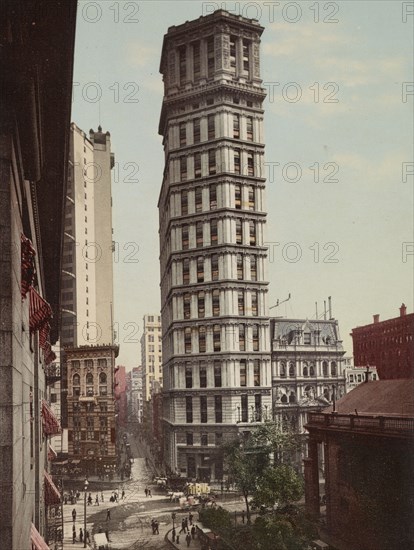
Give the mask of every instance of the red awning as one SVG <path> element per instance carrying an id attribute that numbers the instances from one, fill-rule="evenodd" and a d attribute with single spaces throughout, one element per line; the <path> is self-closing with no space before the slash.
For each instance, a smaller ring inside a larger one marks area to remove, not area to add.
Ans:
<path id="1" fill-rule="evenodd" d="M 45 469 L 44 473 L 45 491 L 45 502 L 48 506 L 52 505 L 56 505 L 60 504 L 61 500 L 61 496 L 59 491 L 53 482 L 51 477 Z"/>
<path id="2" fill-rule="evenodd" d="M 48 460 L 50 461 L 54 460 L 57 456 L 57 455 L 56 451 L 52 448 L 50 444 L 49 443 L 48 450 Z"/>
<path id="3" fill-rule="evenodd" d="M 33 287 L 30 287 L 30 299 L 29 318 L 29 322 L 30 330 L 33 332 L 41 329 L 45 323 L 48 323 L 52 316 L 52 311 L 51 307 L 47 301 L 43 299 Z"/>
<path id="4" fill-rule="evenodd" d="M 30 287 L 33 283 L 35 272 L 35 262 L 34 260 L 36 253 L 31 241 L 25 235 L 21 234 L 21 291 L 22 299 L 24 299 Z"/>
<path id="5" fill-rule="evenodd" d="M 46 436 L 52 435 L 56 435 L 61 433 L 61 427 L 59 422 L 52 410 L 46 401 L 42 399 L 42 412 L 41 410 L 43 426 L 43 431 Z"/>
<path id="6" fill-rule="evenodd" d="M 49 546 L 46 543 L 43 538 L 39 533 L 33 523 L 31 525 L 30 541 L 31 539 L 31 550 L 50 550 Z"/>

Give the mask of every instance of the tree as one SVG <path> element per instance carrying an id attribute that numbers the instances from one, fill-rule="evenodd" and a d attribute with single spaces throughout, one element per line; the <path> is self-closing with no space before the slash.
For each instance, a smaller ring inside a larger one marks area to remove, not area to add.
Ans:
<path id="1" fill-rule="evenodd" d="M 274 504 L 278 499 L 286 503 L 299 499 L 303 491 L 303 484 L 292 468 L 284 463 L 288 455 L 300 448 L 300 442 L 296 434 L 289 431 L 282 431 L 277 424 L 269 422 L 253 429 L 247 438 L 242 439 L 236 438 L 223 446 L 224 456 L 230 475 L 241 492 L 245 501 L 247 522 L 251 523 L 251 503 L 252 499 L 256 504 Z"/>

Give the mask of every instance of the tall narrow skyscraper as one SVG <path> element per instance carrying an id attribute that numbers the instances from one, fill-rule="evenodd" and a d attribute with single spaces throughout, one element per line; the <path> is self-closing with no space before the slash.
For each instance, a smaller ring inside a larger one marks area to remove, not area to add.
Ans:
<path id="1" fill-rule="evenodd" d="M 271 414 L 271 380 L 269 322 L 266 303 L 267 284 L 265 272 L 266 252 L 264 233 L 266 220 L 264 162 L 263 117 L 262 105 L 265 95 L 260 76 L 260 39 L 263 29 L 257 22 L 219 10 L 212 14 L 178 26 L 170 27 L 164 38 L 160 69 L 164 82 L 164 97 L 158 132 L 164 137 L 165 169 L 159 201 L 164 403 L 164 456 L 168 466 L 180 475 L 205 481 L 223 479 L 223 463 L 219 446 L 225 440 L 263 420 Z"/>

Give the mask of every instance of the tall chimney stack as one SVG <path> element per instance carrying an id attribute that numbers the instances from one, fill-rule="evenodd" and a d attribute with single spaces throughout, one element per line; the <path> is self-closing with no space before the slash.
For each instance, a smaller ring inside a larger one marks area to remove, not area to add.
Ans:
<path id="1" fill-rule="evenodd" d="M 406 314 L 406 309 L 407 309 L 404 303 L 403 302 L 400 308 L 399 307 L 400 311 L 400 317 L 405 316 Z"/>
<path id="2" fill-rule="evenodd" d="M 374 324 L 378 323 L 379 321 L 380 314 L 379 316 L 379 314 L 375 314 L 374 316 L 373 314 L 373 320 Z"/>

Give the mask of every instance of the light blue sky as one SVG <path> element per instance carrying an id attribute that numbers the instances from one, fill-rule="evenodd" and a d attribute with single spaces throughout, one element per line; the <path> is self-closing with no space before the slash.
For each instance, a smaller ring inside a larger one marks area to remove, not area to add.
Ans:
<path id="1" fill-rule="evenodd" d="M 120 362 L 129 368 L 140 364 L 140 340 L 144 313 L 157 313 L 160 309 L 157 200 L 162 179 L 164 159 L 158 125 L 163 93 L 162 78 L 158 71 L 163 37 L 169 26 L 191 20 L 221 7 L 235 13 L 259 18 L 265 30 L 262 36 L 262 77 L 269 92 L 265 105 L 266 160 L 274 173 L 267 183 L 269 262 L 269 306 L 292 295 L 290 302 L 271 310 L 271 314 L 313 318 L 317 300 L 321 314 L 324 299 L 332 295 L 333 308 L 347 352 L 352 354 L 351 328 L 371 322 L 373 313 L 381 313 L 381 319 L 397 316 L 402 300 L 413 310 L 412 272 L 413 255 L 403 258 L 403 242 L 413 242 L 413 176 L 402 177 L 402 163 L 412 161 L 413 135 L 413 95 L 402 101 L 402 83 L 412 81 L 413 16 L 403 14 L 405 3 L 396 1 L 286 2 L 179 2 L 81 1 L 78 8 L 72 121 L 86 131 L 99 125 L 110 131 L 118 169 L 113 186 L 113 227 L 120 254 L 115 265 L 115 321 L 119 324 Z M 296 165 L 303 171 L 300 180 L 295 182 Z M 314 182 L 318 165 L 320 182 Z"/>

